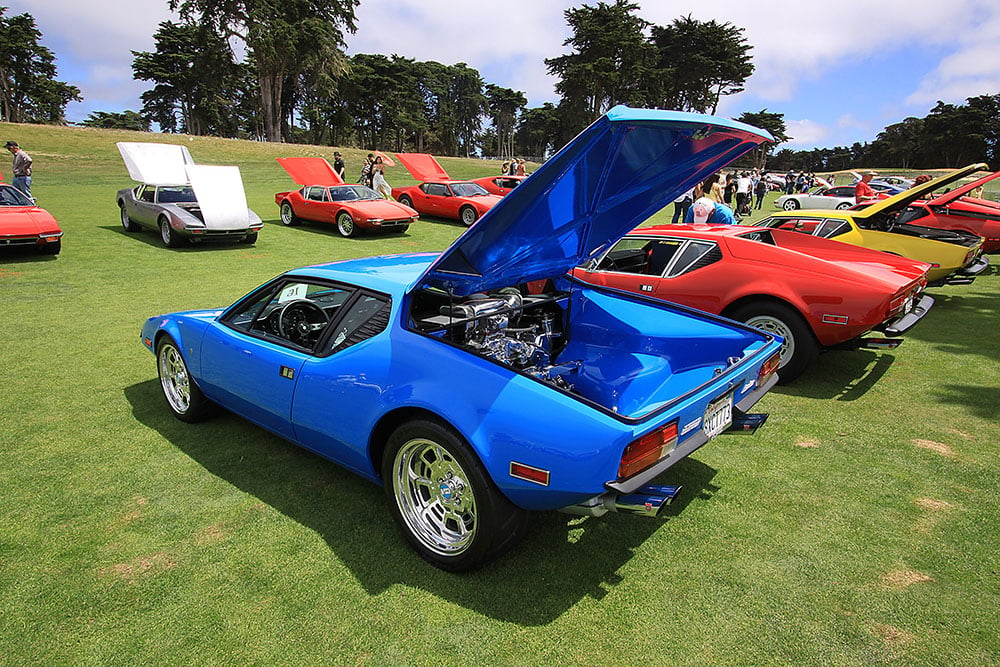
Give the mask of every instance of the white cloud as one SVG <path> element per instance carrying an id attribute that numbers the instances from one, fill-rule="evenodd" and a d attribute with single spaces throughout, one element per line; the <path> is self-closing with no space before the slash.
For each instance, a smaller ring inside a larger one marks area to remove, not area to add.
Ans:
<path id="1" fill-rule="evenodd" d="M 1000 37 L 1000 4 L 994 0 L 953 0 L 947 4 L 922 0 L 883 0 L 879 3 L 850 1 L 834 5 L 787 0 L 755 3 L 744 0 L 715 0 L 708 5 L 692 0 L 639 0 L 641 18 L 663 26 L 688 13 L 700 20 L 715 20 L 741 26 L 753 47 L 755 70 L 743 95 L 726 98 L 719 112 L 737 116 L 749 104 L 778 112 L 800 100 L 807 85 L 821 89 L 828 71 L 857 65 L 860 70 L 868 60 L 894 53 L 942 53 L 942 59 L 911 94 L 891 100 L 881 98 L 877 77 L 858 82 L 871 88 L 871 112 L 924 113 L 937 98 L 960 103 L 967 96 L 1000 91 L 1000 51 L 994 47 Z M 597 0 L 537 0 L 504 4 L 445 0 L 363 0 L 357 9 L 358 33 L 346 36 L 350 53 L 384 53 L 451 64 L 464 62 L 480 71 L 487 81 L 526 92 L 531 106 L 555 100 L 554 79 L 547 74 L 543 61 L 566 51 L 563 42 L 569 34 L 563 11 Z M 108 110 L 139 107 L 138 94 L 149 85 L 131 80 L 132 50 L 151 50 L 157 23 L 174 18 L 164 0 L 7 0 L 8 15 L 30 11 L 43 33 L 43 42 L 57 53 L 60 79 L 81 87 L 89 108 Z M 809 100 L 817 111 L 795 111 L 818 125 L 826 118 L 833 129 L 835 116 L 845 112 L 840 99 Z M 802 137 L 818 134 L 801 126 Z"/>
<path id="2" fill-rule="evenodd" d="M 932 106 L 937 100 L 960 103 L 969 97 L 1000 93 L 1000 51 L 996 46 L 1000 39 L 1000 12 L 994 14 L 957 36 L 957 50 L 942 60 L 936 69 L 928 74 L 921 82 L 920 87 L 907 98 L 907 104 Z"/>
<path id="3" fill-rule="evenodd" d="M 786 134 L 791 138 L 781 147 L 810 147 L 818 145 L 824 142 L 830 134 L 829 130 L 826 126 L 807 119 L 799 120 L 786 120 Z"/>

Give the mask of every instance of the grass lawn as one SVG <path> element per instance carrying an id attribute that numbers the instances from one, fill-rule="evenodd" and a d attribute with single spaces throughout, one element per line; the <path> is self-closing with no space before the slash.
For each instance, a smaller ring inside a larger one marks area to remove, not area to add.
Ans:
<path id="1" fill-rule="evenodd" d="M 936 307 L 896 351 L 829 352 L 800 382 L 771 392 L 760 405 L 772 418 L 757 434 L 719 437 L 659 480 L 685 487 L 663 521 L 616 514 L 593 520 L 553 513 L 538 515 L 527 538 L 515 551 L 476 573 L 452 576 L 427 566 L 397 536 L 380 489 L 232 415 L 189 426 L 171 417 L 160 393 L 152 355 L 138 342 L 139 326 L 151 314 L 225 305 L 281 271 L 309 263 L 400 251 L 443 250 L 463 229 L 456 223 L 423 219 L 404 235 L 341 239 L 332 228 L 280 226 L 272 194 L 294 187 L 273 158 L 288 155 L 332 155 L 332 149 L 194 138 L 188 143 L 196 162 L 240 165 L 251 205 L 266 222 L 257 244 L 164 249 L 155 233 L 124 234 L 114 201 L 115 190 L 131 184 L 114 144 L 115 140 L 188 141 L 187 137 L 0 124 L 3 139 L 15 139 L 36 160 L 33 192 L 67 232 L 57 259 L 9 252 L 0 257 L 0 663 L 5 664 L 651 664 L 874 664 L 982 665 L 1000 663 L 1000 454 L 1000 277 L 995 270 L 972 285 L 934 289 Z M 443 159 L 452 176 L 484 175 L 499 168 L 496 163 Z M 343 149 L 350 177 L 358 173 L 363 152 Z M 411 181 L 399 166 L 386 174 L 393 186 Z"/>

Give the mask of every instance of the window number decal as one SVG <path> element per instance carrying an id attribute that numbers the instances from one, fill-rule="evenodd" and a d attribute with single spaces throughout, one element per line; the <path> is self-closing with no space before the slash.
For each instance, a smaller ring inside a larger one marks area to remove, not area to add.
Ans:
<path id="1" fill-rule="evenodd" d="M 307 285 L 302 283 L 286 286 L 281 292 L 278 299 L 279 304 L 292 300 L 305 298 L 306 296 Z"/>

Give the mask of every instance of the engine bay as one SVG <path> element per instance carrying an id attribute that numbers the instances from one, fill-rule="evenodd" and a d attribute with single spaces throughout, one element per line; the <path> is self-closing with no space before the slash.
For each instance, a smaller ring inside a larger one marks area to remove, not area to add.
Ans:
<path id="1" fill-rule="evenodd" d="M 566 346 L 565 323 L 565 296 L 559 293 L 541 294 L 525 294 L 521 289 L 510 287 L 487 293 L 479 293 L 456 299 L 442 291 L 430 289 L 416 293 L 412 312 L 412 320 L 415 330 L 440 338 L 478 355 L 492 360 L 567 391 L 573 391 L 574 375 L 579 369 L 583 361 L 552 363 Z"/>

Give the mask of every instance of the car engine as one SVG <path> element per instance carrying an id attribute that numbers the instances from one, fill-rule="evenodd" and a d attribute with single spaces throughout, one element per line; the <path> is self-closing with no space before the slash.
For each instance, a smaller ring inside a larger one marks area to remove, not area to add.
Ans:
<path id="1" fill-rule="evenodd" d="M 575 361 L 553 365 L 552 360 L 564 346 L 560 309 L 551 295 L 523 296 L 516 288 L 506 288 L 492 294 L 474 294 L 460 302 L 440 305 L 436 315 L 422 320 L 423 325 L 442 325 L 447 332 L 448 339 L 477 354 L 568 391 L 572 391 L 572 383 L 565 378 L 578 370 L 582 362 Z"/>

